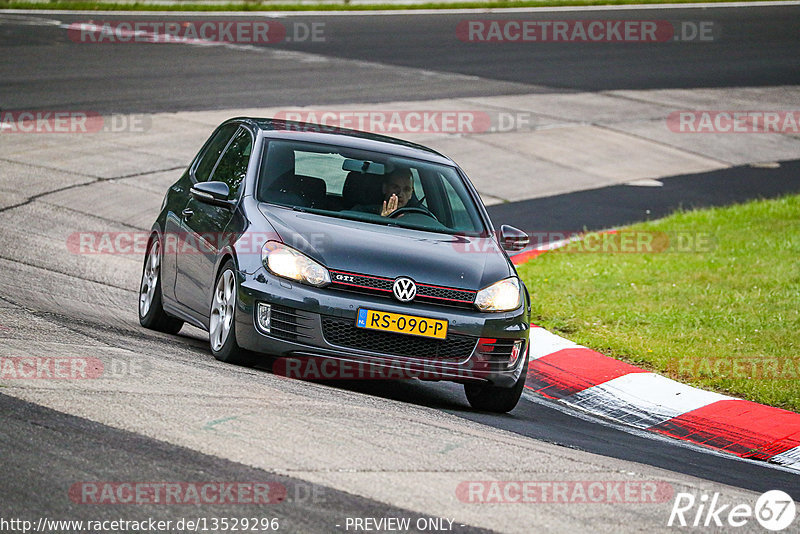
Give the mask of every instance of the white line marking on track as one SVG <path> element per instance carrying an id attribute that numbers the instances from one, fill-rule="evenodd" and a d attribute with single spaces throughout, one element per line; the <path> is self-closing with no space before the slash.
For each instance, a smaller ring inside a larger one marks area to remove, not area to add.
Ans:
<path id="1" fill-rule="evenodd" d="M 799 446 L 771 457 L 770 461 L 781 465 L 788 469 L 795 471 L 800 471 L 800 446 Z"/>
<path id="2" fill-rule="evenodd" d="M 630 373 L 566 397 L 562 401 L 625 423 L 644 429 L 658 424 L 683 414 L 721 400 L 732 400 L 733 397 L 698 389 L 672 380 L 654 373 Z"/>
<path id="3" fill-rule="evenodd" d="M 558 335 L 552 333 L 543 328 L 536 327 L 531 329 L 530 334 L 530 341 L 529 360 L 533 360 L 538 359 L 547 355 L 564 349 L 577 348 L 583 348 L 583 347 Z"/>
<path id="4" fill-rule="evenodd" d="M 688 441 L 681 440 L 653 432 L 636 428 L 626 424 L 610 420 L 594 413 L 587 412 L 577 407 L 564 405 L 559 401 L 545 398 L 527 389 L 523 393 L 523 398 L 538 405 L 555 410 L 568 416 L 590 423 L 603 425 L 634 436 L 664 443 L 702 453 L 711 455 L 730 460 L 743 462 L 781 471 L 797 474 L 799 469 L 747 458 L 743 458 L 729 453 L 710 448 Z"/>

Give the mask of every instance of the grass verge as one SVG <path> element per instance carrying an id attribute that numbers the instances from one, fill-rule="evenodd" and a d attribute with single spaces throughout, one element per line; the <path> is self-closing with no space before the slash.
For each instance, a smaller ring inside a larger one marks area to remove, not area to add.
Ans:
<path id="1" fill-rule="evenodd" d="M 800 409 L 800 194 L 773 200 L 761 200 L 729 207 L 680 212 L 656 221 L 634 225 L 621 232 L 634 243 L 643 236 L 656 252 L 614 253 L 589 253 L 601 243 L 595 235 L 562 250 L 546 253 L 518 268 L 532 294 L 533 322 L 602 353 L 700 387 L 795 411 Z"/>
<path id="2" fill-rule="evenodd" d="M 347 0 L 335 3 L 318 3 L 299 4 L 252 0 L 246 0 L 242 2 L 217 4 L 192 3 L 179 0 L 171 4 L 157 4 L 137 2 L 103 2 L 79 0 L 75 1 L 52 0 L 48 1 L 0 0 L 0 9 L 49 10 L 114 11 L 157 11 L 161 12 L 178 11 L 350 11 L 381 10 L 440 9 L 491 9 L 533 7 L 625 5 L 695 3 L 701 0 L 500 0 L 440 2 L 424 2 L 412 4 L 380 3 L 352 4 Z M 732 0 L 702 0 L 706 2 L 727 2 Z M 748 0 L 753 3 L 772 0 Z"/>

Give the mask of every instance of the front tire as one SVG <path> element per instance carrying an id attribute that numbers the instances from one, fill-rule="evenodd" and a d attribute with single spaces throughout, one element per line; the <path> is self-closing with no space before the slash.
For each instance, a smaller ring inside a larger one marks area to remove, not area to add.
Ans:
<path id="1" fill-rule="evenodd" d="M 184 321 L 167 315 L 163 308 L 160 271 L 162 255 L 160 242 L 157 235 L 151 243 L 145 258 L 139 296 L 139 323 L 146 328 L 170 334 L 175 334 L 183 327 Z"/>
<path id="2" fill-rule="evenodd" d="M 211 351 L 217 360 L 228 363 L 247 366 L 252 366 L 255 362 L 255 356 L 251 353 L 242 349 L 236 341 L 235 328 L 235 317 L 238 287 L 236 282 L 235 265 L 232 260 L 228 260 L 223 266 L 216 280 L 212 297 L 211 309 L 209 325 L 209 339 Z"/>
<path id="3" fill-rule="evenodd" d="M 511 388 L 507 388 L 485 384 L 480 384 L 468 383 L 464 384 L 465 394 L 470 405 L 477 410 L 498 413 L 505 413 L 509 412 L 517 405 L 523 391 L 526 379 L 528 359 L 526 354 L 526 356 L 521 375 Z"/>

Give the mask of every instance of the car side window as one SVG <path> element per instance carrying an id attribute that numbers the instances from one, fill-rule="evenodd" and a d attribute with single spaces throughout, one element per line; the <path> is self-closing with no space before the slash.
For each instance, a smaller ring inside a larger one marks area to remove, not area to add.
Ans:
<path id="1" fill-rule="evenodd" d="M 212 171 L 225 147 L 238 128 L 238 124 L 230 124 L 222 127 L 217 130 L 194 169 L 194 177 L 197 182 L 203 182 L 208 181 Z"/>
<path id="2" fill-rule="evenodd" d="M 448 204 L 452 215 L 452 226 L 455 228 L 469 228 L 474 226 L 462 199 L 454 189 L 450 182 L 440 174 L 439 176 L 446 192 Z"/>
<path id="3" fill-rule="evenodd" d="M 249 161 L 253 145 L 253 141 L 249 132 L 244 128 L 240 128 L 219 161 L 211 176 L 211 180 L 225 182 L 228 186 L 230 191 L 229 199 L 234 199 L 238 197 L 240 187 L 247 173 Z"/>
<path id="4" fill-rule="evenodd" d="M 427 197 L 420 177 L 419 172 L 415 167 L 410 169 L 414 186 L 414 195 L 419 202 L 420 205 L 427 208 Z"/>

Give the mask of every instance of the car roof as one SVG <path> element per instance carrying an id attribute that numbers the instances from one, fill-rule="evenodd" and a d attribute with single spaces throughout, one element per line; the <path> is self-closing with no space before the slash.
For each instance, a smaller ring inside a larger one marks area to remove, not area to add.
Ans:
<path id="1" fill-rule="evenodd" d="M 240 117 L 226 122 L 236 121 L 246 123 L 266 133 L 267 137 L 274 138 L 287 139 L 342 146 L 350 148 L 368 150 L 450 165 L 456 165 L 451 159 L 436 151 L 423 145 L 388 136 L 331 126 L 269 118 Z"/>

